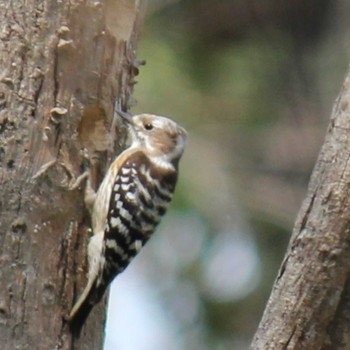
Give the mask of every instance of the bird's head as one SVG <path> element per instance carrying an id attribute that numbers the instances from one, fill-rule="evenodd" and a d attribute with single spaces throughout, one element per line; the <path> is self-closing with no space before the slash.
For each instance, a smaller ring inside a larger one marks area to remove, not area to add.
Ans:
<path id="1" fill-rule="evenodd" d="M 152 160 L 163 162 L 168 162 L 174 165 L 178 162 L 184 151 L 186 143 L 187 134 L 186 130 L 170 119 L 162 116 L 158 116 L 150 114 L 143 114 L 132 116 L 123 112 L 117 112 L 119 114 L 128 126 L 132 142 L 131 147 L 143 147 Z"/>

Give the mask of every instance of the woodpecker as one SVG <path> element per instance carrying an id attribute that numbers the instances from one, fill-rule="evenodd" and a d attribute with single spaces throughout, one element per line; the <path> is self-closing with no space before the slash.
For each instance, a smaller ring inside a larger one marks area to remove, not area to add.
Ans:
<path id="1" fill-rule="evenodd" d="M 170 202 L 176 185 L 178 174 L 178 164 L 185 148 L 187 133 L 184 129 L 169 118 L 148 114 L 143 114 L 132 116 L 123 112 L 118 112 L 127 128 L 131 141 L 130 147 L 123 151 L 111 164 L 97 192 L 93 196 L 93 202 L 91 211 L 92 233 L 88 246 L 88 261 L 89 265 L 87 285 L 68 316 L 68 320 L 78 335 L 93 306 L 100 301 L 111 281 L 127 267 L 134 256 L 138 253 L 148 240 L 165 213 Z"/>

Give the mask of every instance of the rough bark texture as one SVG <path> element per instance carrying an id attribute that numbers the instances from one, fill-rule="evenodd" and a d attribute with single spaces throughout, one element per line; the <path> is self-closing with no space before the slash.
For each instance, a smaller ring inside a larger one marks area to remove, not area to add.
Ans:
<path id="1" fill-rule="evenodd" d="M 348 74 L 339 97 L 335 105 L 325 140 L 311 178 L 307 196 L 298 215 L 289 247 L 275 283 L 269 300 L 251 347 L 253 349 L 350 349 L 350 331 L 350 102 L 350 74 Z"/>
<path id="2" fill-rule="evenodd" d="M 46 0 L 20 0 L 16 1 L 0 0 L 0 288 L 0 348 L 5 350 L 26 349 L 101 349 L 102 345 L 105 308 L 101 305 L 93 311 L 79 340 L 73 339 L 63 318 L 69 312 L 74 300 L 85 284 L 87 228 L 89 224 L 83 202 L 83 190 L 69 191 L 68 187 L 83 170 L 84 158 L 81 151 L 83 147 L 87 150 L 87 154 L 94 159 L 96 155 L 107 156 L 115 149 L 120 138 L 114 138 L 115 132 L 112 125 L 113 111 L 116 99 L 125 107 L 129 106 L 134 74 L 138 74 L 134 59 L 135 46 L 145 2 L 141 0 L 72 0 L 68 1 Z"/>

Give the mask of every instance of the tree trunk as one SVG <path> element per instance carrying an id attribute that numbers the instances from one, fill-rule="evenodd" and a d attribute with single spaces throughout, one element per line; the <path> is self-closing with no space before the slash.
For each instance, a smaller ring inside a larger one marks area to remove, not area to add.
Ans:
<path id="1" fill-rule="evenodd" d="M 307 195 L 296 221 L 289 247 L 276 280 L 262 319 L 251 346 L 252 349 L 350 349 L 350 210 L 350 74 L 348 74 L 339 97 L 335 105 L 325 141 L 312 174 Z"/>
<path id="2" fill-rule="evenodd" d="M 120 143 L 120 138 L 115 138 L 115 126 L 112 122 L 115 100 L 119 101 L 124 108 L 130 106 L 130 95 L 137 71 L 134 54 L 145 1 L 119 0 L 72 0 L 68 1 L 46 0 L 22 0 L 16 1 L 0 0 L 0 248 L 0 347 L 5 350 L 22 349 L 102 349 L 105 308 L 102 304 L 92 312 L 79 340 L 73 338 L 64 320 L 77 296 L 85 286 L 87 232 L 89 224 L 87 211 L 83 205 L 83 190 L 69 190 L 69 186 L 83 170 L 84 154 L 94 160 L 98 154 L 106 159 Z"/>

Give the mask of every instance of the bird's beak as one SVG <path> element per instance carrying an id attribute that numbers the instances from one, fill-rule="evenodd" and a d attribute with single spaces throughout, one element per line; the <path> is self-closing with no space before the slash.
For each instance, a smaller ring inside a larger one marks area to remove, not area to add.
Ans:
<path id="1" fill-rule="evenodd" d="M 131 142 L 131 144 L 134 144 L 138 142 L 136 127 L 134 119 L 134 115 L 130 114 L 132 113 L 124 112 L 118 109 L 116 112 L 121 118 L 121 119 L 128 130 L 128 137 Z"/>
<path id="2" fill-rule="evenodd" d="M 127 112 L 124 112 L 120 110 L 118 110 L 116 111 L 118 115 L 122 118 L 122 120 L 128 124 L 133 124 L 133 115 Z"/>

